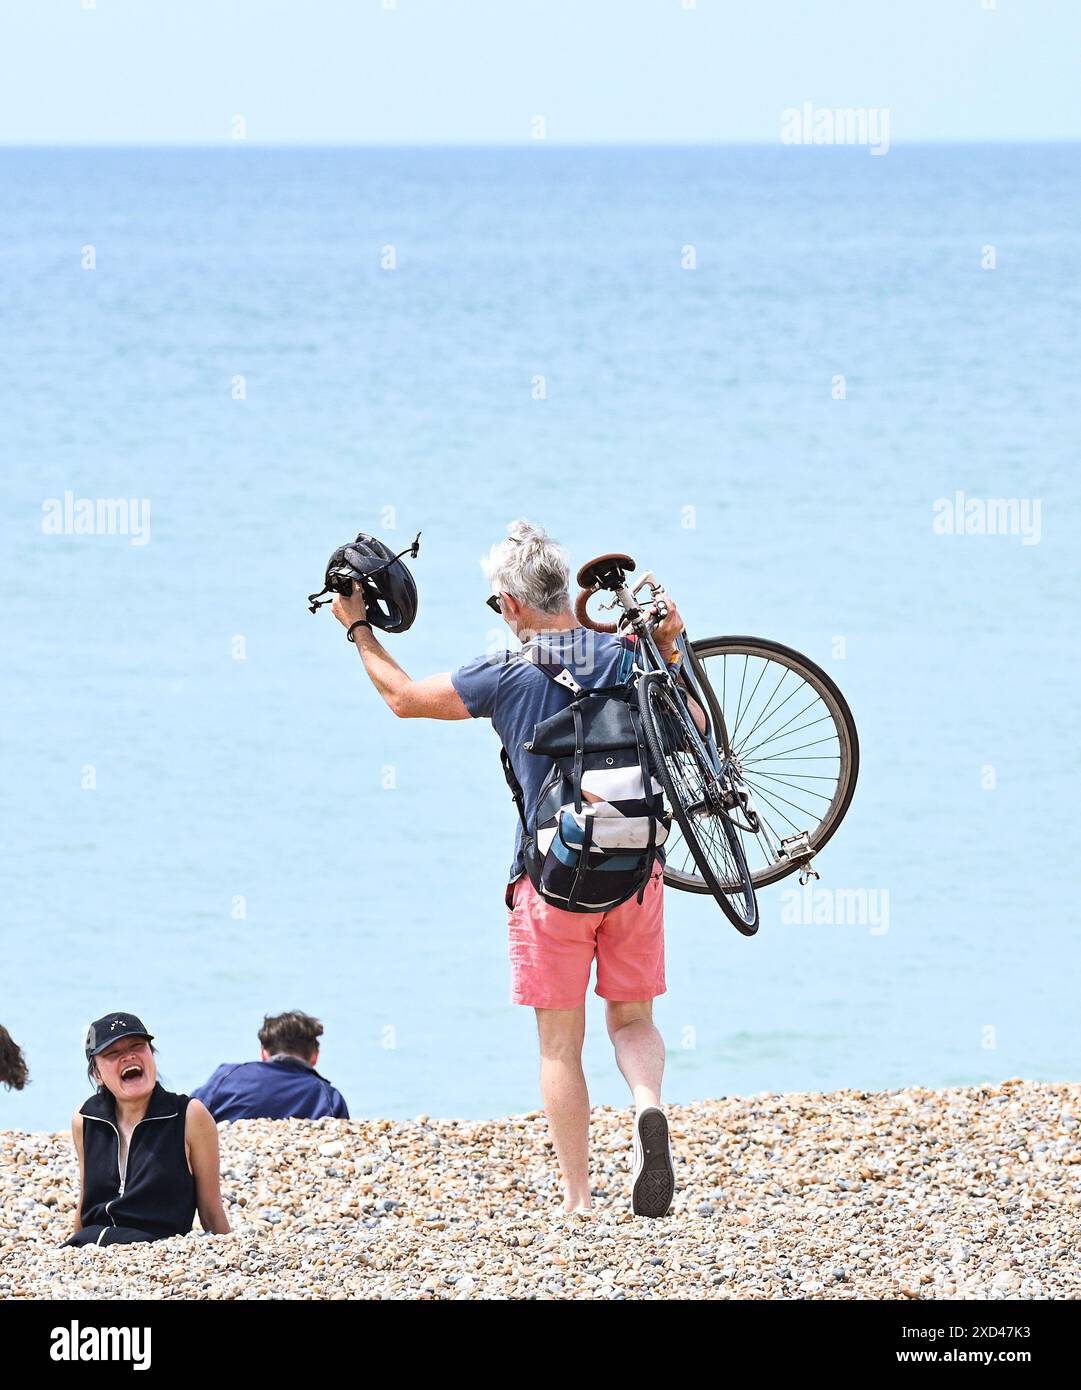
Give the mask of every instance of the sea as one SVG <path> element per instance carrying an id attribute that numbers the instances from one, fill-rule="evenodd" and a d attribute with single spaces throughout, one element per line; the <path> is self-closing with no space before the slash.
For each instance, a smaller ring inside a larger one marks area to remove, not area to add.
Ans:
<path id="1" fill-rule="evenodd" d="M 504 889 L 516 822 L 489 723 L 395 719 L 328 610 L 307 611 L 331 550 L 364 529 L 401 551 L 420 533 L 417 621 L 383 643 L 411 678 L 446 672 L 510 636 L 489 608 L 480 558 L 517 517 L 545 526 L 578 564 L 603 551 L 623 550 L 667 585 L 693 639 L 744 634 L 785 642 L 825 668 L 848 698 L 860 734 L 861 768 L 854 801 L 805 896 L 792 879 L 763 890 L 758 935 L 740 936 L 709 897 L 666 890 L 667 988 L 654 1007 L 668 1050 L 664 1097 L 672 1102 L 795 1091 L 965 1086 L 1007 1079 L 1078 1080 L 1079 836 L 1070 806 L 1080 773 L 1077 639 L 1081 150 L 1077 145 L 894 145 L 881 157 L 862 147 L 16 149 L 0 150 L 3 639 L 0 1020 L 27 1052 L 31 1085 L 0 1096 L 0 1127 L 59 1130 L 89 1092 L 82 1046 L 88 1020 L 114 1010 L 137 1012 L 155 1036 L 162 1084 L 190 1092 L 219 1064 L 257 1057 L 262 1017 L 295 1007 L 324 1021 L 321 1067 L 357 1116 L 490 1118 L 540 1107 L 534 1013 L 511 1003 Z M 584 1062 L 595 1105 L 629 1105 L 591 986 Z"/>

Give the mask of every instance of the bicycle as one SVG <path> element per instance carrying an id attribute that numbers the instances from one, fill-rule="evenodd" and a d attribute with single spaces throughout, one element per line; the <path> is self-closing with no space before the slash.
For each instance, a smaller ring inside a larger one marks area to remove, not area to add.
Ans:
<path id="1" fill-rule="evenodd" d="M 851 711 L 835 683 L 816 663 L 778 642 L 746 637 L 719 637 L 688 641 L 685 629 L 676 641 L 683 659 L 677 671 L 663 660 L 652 629 L 665 615 L 664 588 L 649 570 L 630 587 L 625 576 L 637 568 L 631 556 L 611 552 L 587 562 L 578 572 L 577 621 L 594 631 L 636 635 L 637 697 L 650 758 L 676 821 L 665 844 L 664 882 L 679 890 L 712 894 L 732 924 L 745 936 L 755 935 L 760 921 L 756 890 L 798 871 L 802 885 L 819 876 L 812 859 L 835 833 L 852 800 L 859 769 L 859 741 Z M 622 610 L 613 624 L 593 619 L 588 601 L 604 590 L 614 596 L 603 608 Z M 687 701 L 690 695 L 704 715 L 705 729 L 700 731 Z M 735 713 L 729 721 L 729 662 L 731 658 Z M 646 604 L 638 600 L 642 589 L 650 590 Z M 719 676 L 720 697 L 713 682 Z"/>

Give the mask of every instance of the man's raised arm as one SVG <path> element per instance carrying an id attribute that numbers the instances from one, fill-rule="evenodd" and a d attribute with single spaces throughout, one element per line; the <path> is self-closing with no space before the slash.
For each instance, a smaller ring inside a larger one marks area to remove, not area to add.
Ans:
<path id="1" fill-rule="evenodd" d="M 396 716 L 403 718 L 426 718 L 452 720 L 469 719 L 471 715 L 452 684 L 449 671 L 413 681 L 376 638 L 371 627 L 357 627 L 353 633 L 353 639 L 369 676 L 387 705 Z M 353 594 L 347 596 L 336 594 L 332 603 L 332 612 L 347 630 L 354 624 L 366 618 L 366 607 L 362 590 L 355 584 Z"/>

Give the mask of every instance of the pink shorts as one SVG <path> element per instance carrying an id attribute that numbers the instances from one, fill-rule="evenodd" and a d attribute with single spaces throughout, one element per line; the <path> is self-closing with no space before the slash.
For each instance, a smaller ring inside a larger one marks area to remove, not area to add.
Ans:
<path id="1" fill-rule="evenodd" d="M 594 956 L 597 961 L 596 995 L 612 1001 L 645 1001 L 665 992 L 663 910 L 663 868 L 655 865 L 640 907 L 636 895 L 605 913 L 572 913 L 551 905 L 538 894 L 526 873 L 513 883 L 509 924 L 512 977 L 511 1002 L 538 1008 L 575 1009 L 584 1003 Z"/>

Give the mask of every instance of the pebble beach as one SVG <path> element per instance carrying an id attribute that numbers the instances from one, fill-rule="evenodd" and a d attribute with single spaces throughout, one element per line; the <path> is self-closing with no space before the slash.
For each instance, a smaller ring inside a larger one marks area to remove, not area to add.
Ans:
<path id="1" fill-rule="evenodd" d="M 671 1214 L 655 1221 L 630 1215 L 630 1110 L 594 1109 L 592 1128 L 594 1212 L 565 1218 L 544 1116 L 539 1111 L 494 1121 L 412 1120 L 245 1121 L 221 1126 L 222 1190 L 232 1235 L 190 1234 L 148 1245 L 59 1249 L 72 1224 L 78 1182 L 69 1133 L 0 1132 L 0 1299 L 318 1299 L 1060 1299 L 1081 1297 L 1081 1083 L 1049 1084 L 1015 1080 L 980 1087 L 754 1095 L 668 1107 L 678 1190 Z"/>

